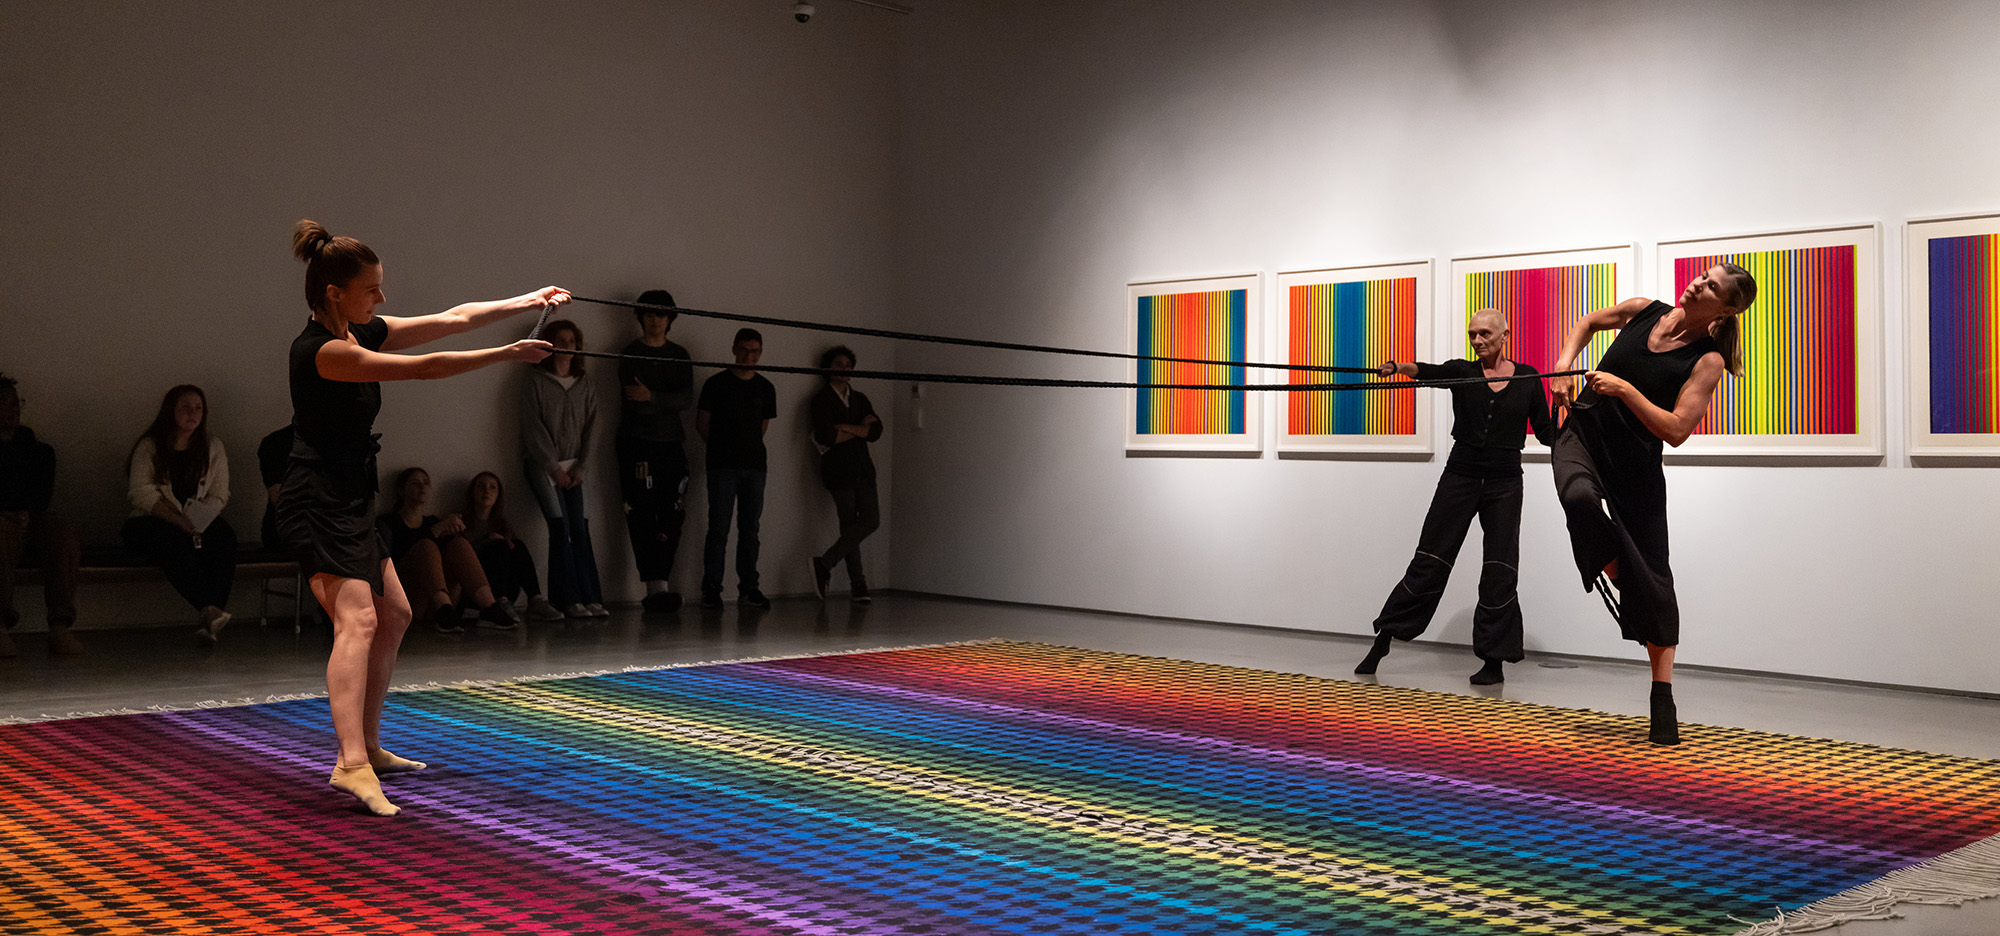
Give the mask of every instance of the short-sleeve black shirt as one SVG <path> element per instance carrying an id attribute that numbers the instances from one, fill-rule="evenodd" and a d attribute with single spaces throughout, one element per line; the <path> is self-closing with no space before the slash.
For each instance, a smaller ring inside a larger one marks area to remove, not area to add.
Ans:
<path id="1" fill-rule="evenodd" d="M 696 407 L 710 415 L 706 452 L 706 466 L 711 469 L 767 470 L 767 456 L 763 438 L 764 420 L 777 417 L 775 386 L 759 373 L 746 380 L 739 378 L 728 369 L 709 377 L 703 386 Z"/>
<path id="2" fill-rule="evenodd" d="M 308 461 L 359 464 L 375 453 L 372 426 L 381 406 L 380 384 L 329 380 L 319 374 L 315 357 L 325 343 L 338 339 L 314 318 L 294 341 L 290 351 L 290 388 L 293 405 L 294 457 Z M 386 339 L 389 324 L 379 316 L 349 329 L 361 347 L 378 352 Z"/>
<path id="3" fill-rule="evenodd" d="M 1530 426 L 1538 440 L 1548 445 L 1555 435 L 1544 386 L 1540 379 L 1519 379 L 1508 382 L 1502 390 L 1494 391 L 1486 381 L 1452 386 L 1454 421 L 1452 433 L 1454 444 L 1444 470 L 1478 478 L 1502 478 L 1521 474 L 1521 452 Z M 1418 380 L 1481 377 L 1484 371 L 1476 360 L 1454 360 L 1439 364 L 1416 363 Z M 1514 361 L 1515 375 L 1538 374 L 1536 368 Z"/>

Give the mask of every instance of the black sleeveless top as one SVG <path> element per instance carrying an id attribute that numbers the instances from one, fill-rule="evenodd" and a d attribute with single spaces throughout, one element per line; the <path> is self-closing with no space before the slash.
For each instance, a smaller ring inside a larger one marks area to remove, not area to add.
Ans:
<path id="1" fill-rule="evenodd" d="M 1674 307 L 1655 300 L 1624 326 L 1594 368 L 1624 379 L 1656 406 L 1672 412 L 1683 387 L 1697 362 L 1707 353 L 1720 351 L 1713 337 L 1705 335 L 1681 347 L 1661 352 L 1652 351 L 1647 343 L 1660 318 Z M 1627 434 L 1657 456 L 1665 444 L 1620 401 L 1602 398 L 1588 388 L 1578 396 L 1579 414 L 1608 436 Z"/>
<path id="2" fill-rule="evenodd" d="M 379 448 L 371 426 L 381 407 L 380 384 L 329 380 L 319 374 L 316 362 L 318 351 L 329 341 L 340 340 L 314 318 L 292 344 L 289 359 L 289 381 L 294 413 L 292 459 L 357 470 L 368 465 Z M 371 351 L 380 351 L 389 330 L 385 320 L 379 317 L 349 328 L 359 345 Z"/>

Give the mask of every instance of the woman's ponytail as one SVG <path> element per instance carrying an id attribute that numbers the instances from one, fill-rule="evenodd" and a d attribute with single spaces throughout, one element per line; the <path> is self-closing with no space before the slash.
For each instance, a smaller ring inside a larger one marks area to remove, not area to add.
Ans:
<path id="1" fill-rule="evenodd" d="M 1740 333 L 1737 317 L 1747 310 L 1755 300 L 1757 287 L 1754 277 L 1747 269 L 1734 263 L 1725 262 L 1718 265 L 1732 278 L 1734 305 L 1739 309 L 1737 313 L 1718 320 L 1711 325 L 1710 333 L 1724 359 L 1726 370 L 1730 373 L 1741 377 L 1743 370 Z"/>

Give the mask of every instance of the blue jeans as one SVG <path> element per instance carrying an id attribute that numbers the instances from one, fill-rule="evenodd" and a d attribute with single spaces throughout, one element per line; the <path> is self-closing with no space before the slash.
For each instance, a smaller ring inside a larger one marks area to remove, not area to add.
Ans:
<path id="1" fill-rule="evenodd" d="M 724 564 L 732 507 L 735 511 L 738 534 L 736 564 L 740 593 L 758 589 L 759 523 L 763 507 L 767 472 L 760 470 L 710 468 L 707 473 L 709 516 L 704 553 L 703 592 L 720 592 L 724 573 Z"/>
<path id="2" fill-rule="evenodd" d="M 575 604 L 602 603 L 602 591 L 585 509 L 584 490 L 580 484 L 569 488 L 557 488 L 550 477 L 536 465 L 526 464 L 525 472 L 548 526 L 549 554 L 549 600 L 558 607 L 567 608 Z"/>

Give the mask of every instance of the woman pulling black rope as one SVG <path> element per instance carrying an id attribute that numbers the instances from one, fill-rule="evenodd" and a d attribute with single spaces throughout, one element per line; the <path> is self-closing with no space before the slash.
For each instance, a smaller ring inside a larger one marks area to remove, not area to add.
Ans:
<path id="1" fill-rule="evenodd" d="M 1575 558 L 1585 590 L 1597 590 L 1626 638 L 1646 646 L 1652 674 L 1650 742 L 1665 745 L 1679 744 L 1677 713 L 1671 687 L 1673 661 L 1679 638 L 1679 612 L 1669 553 L 1662 443 L 1681 446 L 1697 427 L 1724 372 L 1742 373 L 1736 319 L 1754 300 L 1757 285 L 1748 270 L 1727 262 L 1710 268 L 1687 285 L 1676 307 L 1639 297 L 1590 314 L 1573 329 L 1555 369 L 1567 370 L 1598 330 L 1615 329 L 1620 333 L 1586 377 L 1586 387 L 1577 395 L 1570 379 L 1555 381 L 1551 388 L 1558 413 L 1568 413 L 1552 451 L 1554 479 L 1567 520 Z"/>
<path id="2" fill-rule="evenodd" d="M 384 797 L 377 774 L 420 770 L 427 765 L 384 751 L 379 740 L 381 715 L 401 640 L 412 618 L 410 606 L 374 523 L 378 445 L 371 426 L 382 405 L 379 381 L 444 378 L 504 361 L 538 362 L 549 354 L 550 343 L 532 338 L 493 348 L 412 355 L 390 354 L 522 313 L 568 302 L 569 293 L 553 286 L 505 300 L 467 303 L 440 313 L 415 317 L 377 316 L 374 310 L 385 301 L 381 261 L 369 247 L 352 237 L 335 237 L 318 223 L 299 221 L 293 239 L 294 254 L 307 264 L 305 294 L 312 316 L 289 350 L 294 444 L 278 507 L 278 526 L 287 545 L 299 552 L 314 595 L 332 619 L 335 637 L 327 674 L 330 709 L 340 749 L 329 785 L 355 797 L 372 813 L 386 817 L 401 811 Z"/>

